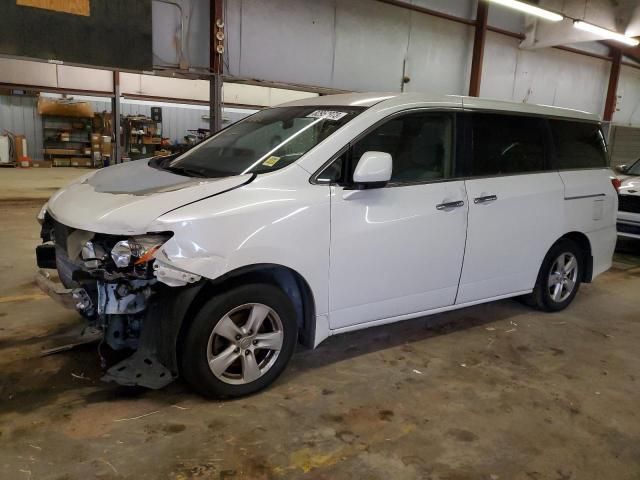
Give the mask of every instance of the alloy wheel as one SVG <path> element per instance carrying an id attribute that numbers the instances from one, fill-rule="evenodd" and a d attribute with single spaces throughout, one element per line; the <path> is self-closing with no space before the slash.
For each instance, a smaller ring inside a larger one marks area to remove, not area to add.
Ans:
<path id="1" fill-rule="evenodd" d="M 218 321 L 209 338 L 207 348 L 207 361 L 212 373 L 220 380 L 229 384 L 239 385 L 251 383 L 265 374 L 274 364 L 283 346 L 284 334 L 282 321 L 274 310 L 266 305 L 258 303 L 251 303 L 239 306 L 231 310 Z"/>
<path id="2" fill-rule="evenodd" d="M 566 300 L 571 294 L 575 288 L 577 282 L 578 272 L 578 261 L 574 254 L 566 252 L 559 255 L 552 265 L 549 275 L 548 282 L 549 295 L 554 302 L 560 303 Z"/>

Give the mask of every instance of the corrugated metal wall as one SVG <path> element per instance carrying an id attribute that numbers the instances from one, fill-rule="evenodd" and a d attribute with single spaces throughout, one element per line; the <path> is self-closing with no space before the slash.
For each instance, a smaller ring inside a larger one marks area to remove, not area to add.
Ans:
<path id="1" fill-rule="evenodd" d="M 468 90 L 473 40 L 473 27 L 372 0 L 274 0 L 267 2 L 259 0 L 239 0 L 226 3 L 227 45 L 227 73 L 235 76 L 294 83 L 357 91 L 401 91 L 403 74 L 410 78 L 403 91 L 417 91 L 433 94 L 466 94 Z M 602 115 L 610 67 L 610 62 L 554 49 L 524 50 L 519 48 L 520 40 L 489 32 L 484 60 L 481 96 L 530 103 L 539 103 L 579 109 Z M 413 0 L 417 4 L 467 18 L 474 17 L 476 1 Z M 491 9 L 490 21 L 492 25 L 518 32 L 524 28 L 522 15 L 497 7 Z"/>
<path id="2" fill-rule="evenodd" d="M 3 134 L 5 129 L 13 133 L 26 135 L 28 152 L 31 158 L 38 159 L 42 158 L 43 133 L 42 128 L 42 117 L 37 114 L 37 98 L 33 97 L 12 96 L 0 95 L 0 134 Z M 209 110 L 207 106 L 184 105 L 172 105 L 162 104 L 163 122 L 163 136 L 175 141 L 181 142 L 188 129 L 209 128 L 208 121 L 203 120 L 202 116 L 208 116 Z M 122 102 L 121 109 L 123 115 L 150 115 L 151 106 L 140 102 Z M 247 115 L 247 113 L 238 113 L 233 109 L 224 111 L 223 125 L 235 122 Z M 96 112 L 111 111 L 111 101 L 91 101 Z"/>
<path id="3" fill-rule="evenodd" d="M 326 1 L 304 0 L 276 0 L 268 2 L 257 0 L 242 0 L 226 4 L 227 43 L 228 59 L 226 66 L 228 73 L 236 76 L 288 82 L 357 91 L 400 91 L 402 84 L 403 72 L 412 78 L 406 89 L 435 93 L 461 93 L 466 78 L 472 38 L 471 27 L 370 0 L 340 0 Z M 459 8 L 455 8 L 457 14 L 470 13 L 469 0 L 456 2 Z"/>
<path id="4" fill-rule="evenodd" d="M 36 158 L 40 157 L 39 153 L 34 157 L 34 152 L 40 152 L 42 148 L 43 138 L 42 124 L 41 117 L 37 114 L 36 105 L 37 99 L 34 97 L 10 96 L 0 95 L 0 134 L 5 134 L 4 129 L 12 133 L 25 135 L 27 140 L 27 152 L 32 158 Z"/>

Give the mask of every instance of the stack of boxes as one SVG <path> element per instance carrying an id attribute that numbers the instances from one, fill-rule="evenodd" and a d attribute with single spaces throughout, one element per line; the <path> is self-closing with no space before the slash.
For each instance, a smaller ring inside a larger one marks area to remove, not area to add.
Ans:
<path id="1" fill-rule="evenodd" d="M 102 165 L 101 150 L 101 135 L 98 133 L 91 133 L 91 159 L 93 167 L 98 167 Z"/>
<path id="2" fill-rule="evenodd" d="M 102 165 L 107 166 L 112 164 L 111 160 L 112 156 L 112 144 L 110 136 L 101 136 L 101 145 Z"/>

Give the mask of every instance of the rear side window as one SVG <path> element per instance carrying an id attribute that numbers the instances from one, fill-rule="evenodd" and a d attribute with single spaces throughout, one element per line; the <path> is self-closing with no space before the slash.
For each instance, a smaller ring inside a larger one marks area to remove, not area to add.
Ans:
<path id="1" fill-rule="evenodd" d="M 552 167 L 559 170 L 601 167 L 607 166 L 606 143 L 599 125 L 590 123 L 559 120 L 549 120 L 555 147 L 555 157 L 552 162 Z"/>
<path id="2" fill-rule="evenodd" d="M 470 176 L 505 175 L 545 170 L 544 124 L 541 119 L 522 116 L 478 113 L 470 114 L 471 125 L 471 134 L 472 162 L 468 170 Z"/>

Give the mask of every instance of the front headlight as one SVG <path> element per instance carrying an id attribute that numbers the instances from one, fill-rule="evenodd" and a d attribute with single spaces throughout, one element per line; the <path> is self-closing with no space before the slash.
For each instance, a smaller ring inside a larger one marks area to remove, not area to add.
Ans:
<path id="1" fill-rule="evenodd" d="M 131 237 L 125 240 L 117 242 L 111 251 L 111 257 L 115 264 L 119 268 L 125 268 L 132 264 L 137 265 L 143 264 L 148 262 L 154 258 L 158 250 L 165 242 L 171 238 L 172 234 L 157 234 Z"/>
<path id="2" fill-rule="evenodd" d="M 44 222 L 45 217 L 48 206 L 48 201 L 44 203 L 37 216 L 37 221 L 38 221 L 41 226 Z"/>

